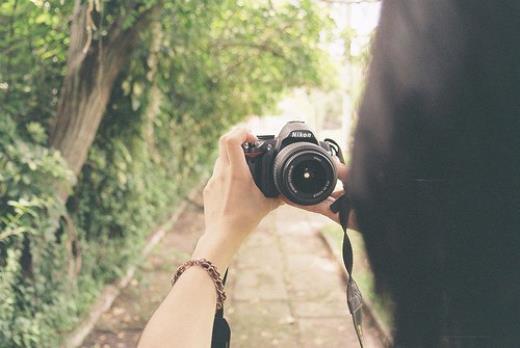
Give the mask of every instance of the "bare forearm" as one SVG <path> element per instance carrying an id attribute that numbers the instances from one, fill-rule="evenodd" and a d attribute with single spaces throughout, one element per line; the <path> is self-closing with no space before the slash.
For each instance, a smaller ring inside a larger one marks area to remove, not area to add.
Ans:
<path id="1" fill-rule="evenodd" d="M 207 259 L 223 274 L 244 240 L 266 214 L 277 207 L 281 202 L 277 199 L 267 199 L 255 184 L 246 162 L 241 144 L 258 140 L 251 133 L 243 129 L 235 129 L 219 140 L 219 156 L 216 162 L 213 174 L 203 192 L 206 227 L 206 232 L 199 240 L 191 259 Z M 191 266 L 179 278 L 146 326 L 139 343 L 139 348 L 170 347 L 197 347 L 205 348 L 210 347 L 213 321 L 216 308 L 217 296 L 215 284 L 208 273 L 198 266 Z"/>
<path id="2" fill-rule="evenodd" d="M 215 286 L 205 270 L 199 267 L 190 267 L 183 274 L 155 312 L 144 330 L 139 344 L 141 348 L 164 347 L 202 347 L 206 348 L 210 346 L 213 321 L 216 303 L 216 297 Z"/>
<path id="3" fill-rule="evenodd" d="M 187 269 L 178 280 L 167 296 L 153 315 L 146 327 L 140 340 L 139 347 L 202 347 L 206 348 L 210 346 L 213 321 L 216 305 L 216 295 L 215 286 L 206 271 L 196 265 Z M 209 260 L 223 273 L 228 266 L 238 246 L 229 241 L 226 245 L 217 245 L 225 242 L 211 238 L 211 234 L 207 233 L 201 237 L 193 254 L 192 259 L 204 258 Z"/>

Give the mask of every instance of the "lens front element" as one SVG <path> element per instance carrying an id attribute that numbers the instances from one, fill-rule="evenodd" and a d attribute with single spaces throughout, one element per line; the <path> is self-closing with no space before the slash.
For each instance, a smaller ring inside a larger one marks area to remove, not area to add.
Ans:
<path id="1" fill-rule="evenodd" d="M 296 191 L 300 191 L 305 194 L 316 194 L 322 191 L 323 187 L 325 187 L 327 178 L 326 175 L 326 170 L 317 162 L 321 159 L 303 161 L 294 166 L 290 174 L 290 181 Z"/>
<path id="2" fill-rule="evenodd" d="M 299 142 L 288 145 L 279 152 L 275 160 L 273 169 L 274 181 L 279 192 L 295 203 L 302 205 L 310 205 L 319 203 L 328 197 L 334 189 L 337 181 L 336 174 L 336 169 L 329 154 L 323 148 L 311 143 Z"/>

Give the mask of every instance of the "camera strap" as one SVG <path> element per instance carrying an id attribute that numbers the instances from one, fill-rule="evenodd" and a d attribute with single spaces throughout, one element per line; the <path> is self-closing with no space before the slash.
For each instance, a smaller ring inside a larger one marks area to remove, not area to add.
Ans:
<path id="1" fill-rule="evenodd" d="M 351 202 L 349 198 L 346 185 L 343 182 L 343 187 L 344 193 L 329 207 L 333 212 L 338 214 L 340 223 L 343 231 L 342 254 L 343 263 L 348 275 L 346 291 L 347 304 L 352 317 L 353 322 L 357 337 L 361 348 L 364 348 L 364 338 L 362 324 L 363 312 L 363 301 L 361 293 L 353 277 L 353 252 L 351 242 L 347 232 L 350 213 L 352 208 Z M 341 163 L 345 163 L 341 149 L 338 143 L 331 139 L 325 139 Z"/>
<path id="2" fill-rule="evenodd" d="M 361 293 L 352 275 L 353 271 L 353 253 L 351 241 L 347 233 L 348 222 L 351 209 L 351 203 L 345 185 L 343 185 L 344 190 L 344 194 L 337 199 L 330 207 L 333 212 L 339 214 L 339 220 L 343 230 L 342 255 L 344 266 L 348 274 L 346 293 L 347 304 L 352 317 L 356 334 L 361 348 L 364 348 L 364 338 L 362 326 L 362 314 L 363 302 Z M 227 321 L 224 317 L 224 306 L 216 311 L 213 326 L 211 348 L 230 348 L 231 329 Z M 344 159 L 339 145 L 333 139 L 325 139 L 341 162 L 344 163 Z M 223 284 L 225 285 L 228 273 L 227 268 L 223 280 Z"/>
<path id="3" fill-rule="evenodd" d="M 214 319 L 213 327 L 212 336 L 211 348 L 230 348 L 231 329 L 227 321 L 224 317 L 224 305 L 222 308 L 218 309 L 215 314 Z M 223 278 L 223 284 L 225 285 L 228 274 L 228 270 L 227 268 Z"/>
<path id="4" fill-rule="evenodd" d="M 343 263 L 348 274 L 346 293 L 348 307 L 351 314 L 354 326 L 360 346 L 364 348 L 364 338 L 362 326 L 362 316 L 363 302 L 361 293 L 352 275 L 353 269 L 353 254 L 351 242 L 347 232 L 348 221 L 351 208 L 351 204 L 346 193 L 341 196 L 331 205 L 330 209 L 334 212 L 339 214 L 339 218 L 343 231 L 342 254 Z"/>

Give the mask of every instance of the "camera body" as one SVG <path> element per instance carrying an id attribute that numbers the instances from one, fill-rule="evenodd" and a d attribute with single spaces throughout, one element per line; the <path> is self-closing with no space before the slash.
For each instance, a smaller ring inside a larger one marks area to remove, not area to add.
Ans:
<path id="1" fill-rule="evenodd" d="M 266 197 L 276 197 L 281 194 L 294 203 L 302 205 L 309 205 L 316 204 L 326 199 L 333 191 L 336 185 L 337 179 L 336 167 L 332 158 L 334 154 L 328 141 L 319 141 L 305 123 L 301 121 L 290 121 L 282 128 L 278 136 L 270 135 L 258 135 L 258 143 L 244 143 L 243 147 L 248 165 L 256 184 Z"/>

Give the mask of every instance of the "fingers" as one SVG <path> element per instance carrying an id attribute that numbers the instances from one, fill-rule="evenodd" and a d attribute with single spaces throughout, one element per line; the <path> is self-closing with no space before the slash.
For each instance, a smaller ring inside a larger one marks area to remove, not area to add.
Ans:
<path id="1" fill-rule="evenodd" d="M 340 191 L 336 191 L 331 194 L 331 198 L 332 197 L 336 199 L 343 195 L 344 193 L 344 191 L 342 190 L 338 190 Z"/>
<path id="2" fill-rule="evenodd" d="M 223 167 L 224 169 L 225 167 L 225 160 L 220 156 L 216 159 L 215 164 L 213 170 L 213 176 L 218 176 L 222 174 Z M 227 153 L 225 156 L 227 157 Z"/>
<path id="3" fill-rule="evenodd" d="M 336 165 L 338 179 L 339 179 L 345 184 L 347 181 L 348 173 L 348 169 L 346 165 L 340 162 L 338 158 L 334 156 L 334 160 Z"/>
<path id="4" fill-rule="evenodd" d="M 219 154 L 218 158 L 222 160 L 220 161 L 225 164 L 229 163 L 229 162 L 226 145 L 226 138 L 227 134 L 224 135 L 219 138 Z"/>
<path id="5" fill-rule="evenodd" d="M 242 147 L 241 145 L 246 142 L 255 142 L 257 139 L 250 131 L 244 128 L 236 128 L 222 137 L 219 146 L 221 151 L 225 151 L 226 153 L 227 164 L 231 166 L 233 170 L 240 174 L 246 173 L 249 171 Z"/>
<path id="6" fill-rule="evenodd" d="M 213 178 L 224 174 L 225 169 L 231 169 L 232 173 L 237 176 L 241 176 L 250 175 L 249 171 L 242 147 L 241 145 L 245 142 L 256 142 L 257 138 L 248 130 L 244 128 L 239 128 L 237 127 L 219 138 L 219 155 L 215 163 L 213 171 Z"/>

